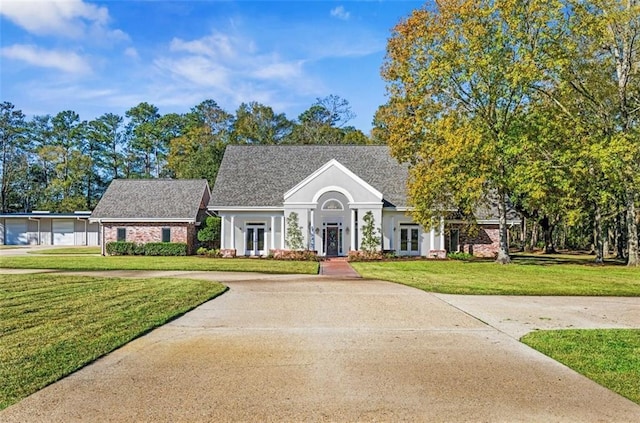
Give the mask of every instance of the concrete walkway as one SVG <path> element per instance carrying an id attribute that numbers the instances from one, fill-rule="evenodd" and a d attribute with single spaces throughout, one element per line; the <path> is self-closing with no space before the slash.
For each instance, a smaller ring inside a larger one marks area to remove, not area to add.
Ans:
<path id="1" fill-rule="evenodd" d="M 499 297 L 478 297 L 434 295 L 396 284 L 358 279 L 342 280 L 319 276 L 249 279 L 247 275 L 203 272 L 143 272 L 160 273 L 223 281 L 231 288 L 227 293 L 137 340 L 0 413 L 1 422 L 148 421 L 350 421 L 631 422 L 640 420 L 640 407 L 518 342 L 513 336 L 522 329 L 501 330 L 502 320 L 517 317 L 524 326 L 540 312 L 550 317 L 556 306 L 588 325 L 588 317 L 605 322 L 597 312 L 600 299 L 564 298 L 564 303 L 553 303 L 544 311 L 545 297 L 537 297 L 538 306 L 519 312 L 517 302 L 499 303 Z M 620 297 L 615 305 L 625 317 L 611 323 L 611 327 L 640 327 L 639 299 Z M 472 298 L 490 298 L 487 309 L 473 303 Z M 489 321 L 490 325 L 472 316 L 474 307 Z M 99 272 L 122 276 L 128 275 L 117 272 Z"/>
<path id="2" fill-rule="evenodd" d="M 319 273 L 320 275 L 329 276 L 337 278 L 359 278 L 361 277 L 353 268 L 345 258 L 339 257 L 341 258 L 329 258 L 324 260 L 320 262 L 320 268 Z"/>

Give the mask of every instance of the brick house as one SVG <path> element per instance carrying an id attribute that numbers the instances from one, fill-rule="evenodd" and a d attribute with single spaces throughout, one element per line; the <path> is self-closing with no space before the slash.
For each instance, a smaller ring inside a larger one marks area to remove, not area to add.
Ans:
<path id="1" fill-rule="evenodd" d="M 197 229 L 206 217 L 207 213 L 206 207 L 210 199 L 210 190 L 206 180 L 137 179 L 117 179 L 112 181 L 90 217 L 90 221 L 99 223 L 100 227 L 102 254 L 106 255 L 106 244 L 115 241 L 124 241 L 142 244 L 153 242 L 163 242 L 186 243 L 189 255 L 194 253 Z"/>

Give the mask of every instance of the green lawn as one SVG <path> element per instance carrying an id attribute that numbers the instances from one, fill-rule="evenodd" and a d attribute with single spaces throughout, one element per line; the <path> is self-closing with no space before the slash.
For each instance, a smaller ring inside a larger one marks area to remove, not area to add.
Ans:
<path id="1" fill-rule="evenodd" d="M 534 348 L 604 386 L 640 404 L 640 329 L 623 330 L 618 328 L 608 330 L 578 330 L 538 331 L 530 333 L 522 338 L 522 342 Z"/>
<path id="2" fill-rule="evenodd" d="M 64 247 L 47 249 L 28 251 L 29 254 L 43 254 L 47 255 L 49 254 L 68 255 L 68 254 L 72 255 L 101 254 L 101 247 L 96 247 L 87 246 L 83 247 L 70 247 L 66 248 Z"/>
<path id="3" fill-rule="evenodd" d="M 551 261 L 541 265 L 538 259 L 517 258 L 512 265 L 499 265 L 490 261 L 418 260 L 352 263 L 353 267 L 365 278 L 388 280 L 404 284 L 431 292 L 482 295 L 553 295 L 604 296 L 640 296 L 640 270 L 618 265 L 595 266 L 590 264 L 567 264 L 560 261 Z"/>
<path id="4" fill-rule="evenodd" d="M 174 257 L 124 256 L 32 256 L 0 257 L 0 268 L 7 268 L 50 269 L 67 270 L 172 270 L 215 271 L 233 271 L 254 272 L 278 274 L 318 274 L 318 262 L 285 261 L 261 259 L 217 259 L 198 256 Z"/>
<path id="5" fill-rule="evenodd" d="M 42 274 L 36 275 L 3 275 L 0 282 L 0 410 L 70 373 L 152 329 L 163 324 L 225 291 L 225 287 L 217 283 L 196 280 L 159 278 L 149 279 L 131 279 L 97 278 Z"/>

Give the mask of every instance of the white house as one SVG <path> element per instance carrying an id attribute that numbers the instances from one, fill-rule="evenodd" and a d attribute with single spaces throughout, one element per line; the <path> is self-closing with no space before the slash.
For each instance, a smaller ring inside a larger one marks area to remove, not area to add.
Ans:
<path id="1" fill-rule="evenodd" d="M 297 213 L 306 246 L 322 256 L 346 256 L 350 250 L 359 250 L 362 237 L 363 218 L 367 212 L 372 212 L 375 224 L 381 236 L 381 249 L 394 252 L 398 255 L 410 255 L 443 258 L 448 250 L 458 251 L 466 248 L 476 255 L 493 256 L 497 250 L 498 241 L 497 218 L 483 216 L 479 237 L 465 237 L 463 226 L 443 219 L 439 227 L 428 230 L 413 222 L 408 213 L 406 190 L 408 168 L 391 157 L 387 146 L 308 146 L 228 146 L 221 164 L 208 207 L 210 212 L 218 214 L 222 219 L 221 250 L 234 250 L 238 256 L 263 256 L 273 249 L 286 249 L 286 219 L 293 212 Z"/>

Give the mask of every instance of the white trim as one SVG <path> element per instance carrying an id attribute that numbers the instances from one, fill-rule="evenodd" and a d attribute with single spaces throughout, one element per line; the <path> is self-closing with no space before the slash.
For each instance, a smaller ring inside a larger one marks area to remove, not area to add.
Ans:
<path id="1" fill-rule="evenodd" d="M 492 224 L 499 225 L 499 220 L 497 219 L 482 219 L 478 220 L 472 221 L 478 224 Z M 445 223 L 452 224 L 450 223 L 461 224 L 465 224 L 469 223 L 469 221 L 457 219 L 454 219 L 450 220 L 445 220 Z M 507 220 L 507 224 L 513 225 L 516 224 L 520 224 L 522 220 L 518 219 L 515 219 L 511 220 Z"/>
<path id="2" fill-rule="evenodd" d="M 317 204 L 320 197 L 324 194 L 328 192 L 338 192 L 344 195 L 348 199 L 348 204 L 354 204 L 354 199 L 350 192 L 343 188 L 338 186 L 326 186 L 321 189 L 316 193 L 312 199 L 313 204 Z M 289 204 L 294 204 L 292 203 L 286 203 Z"/>
<path id="3" fill-rule="evenodd" d="M 237 211 L 241 212 L 246 211 L 284 211 L 284 207 L 279 206 L 265 207 L 262 206 L 258 207 L 254 207 L 232 206 L 226 206 L 222 207 L 209 207 L 208 210 L 213 212 L 222 211 L 226 212 L 233 211 Z"/>
<path id="4" fill-rule="evenodd" d="M 350 203 L 349 206 L 350 209 L 354 209 L 369 208 L 377 210 L 381 210 L 383 209 L 382 204 L 381 202 L 357 202 L 355 203 Z"/>
<path id="5" fill-rule="evenodd" d="M 105 218 L 96 218 L 92 219 L 88 219 L 90 223 L 188 223 L 195 224 L 197 220 L 193 219 L 188 219 L 166 218 L 121 218 L 117 219 Z"/>
<path id="6" fill-rule="evenodd" d="M 336 167 L 368 191 L 381 200 L 382 200 L 382 194 L 361 178 L 343 165 L 336 159 L 332 159 L 322 166 L 306 178 L 300 182 L 284 194 L 284 200 L 290 197 L 312 181 L 321 174 L 332 167 Z M 323 193 L 327 192 L 329 187 L 325 187 L 320 194 L 316 194 L 313 201 L 316 202 L 318 197 Z M 345 194 L 350 201 L 353 202 L 353 198 L 349 195 Z"/>

